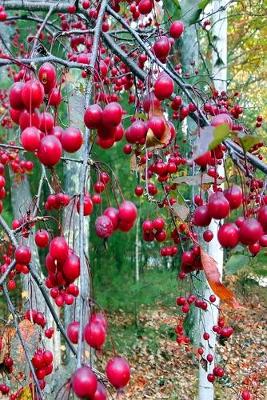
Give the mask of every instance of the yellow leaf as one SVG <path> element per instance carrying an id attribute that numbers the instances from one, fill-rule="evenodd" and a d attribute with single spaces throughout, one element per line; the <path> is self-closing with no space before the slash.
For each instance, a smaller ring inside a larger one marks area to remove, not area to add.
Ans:
<path id="1" fill-rule="evenodd" d="M 33 398 L 31 388 L 28 386 L 27 386 L 23 388 L 18 398 L 20 400 L 32 400 Z"/>

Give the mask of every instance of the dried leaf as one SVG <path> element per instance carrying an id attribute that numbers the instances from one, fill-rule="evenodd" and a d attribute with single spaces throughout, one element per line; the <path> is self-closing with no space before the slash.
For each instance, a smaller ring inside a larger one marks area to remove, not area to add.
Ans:
<path id="1" fill-rule="evenodd" d="M 24 345 L 28 352 L 30 358 L 32 358 L 37 347 L 39 342 L 40 334 L 39 328 L 29 320 L 22 320 L 19 324 L 20 331 L 24 344 Z M 26 360 L 25 354 L 19 338 L 16 333 L 11 340 L 11 354 L 12 358 L 16 360 L 16 369 L 19 371 L 26 371 L 28 367 Z"/>
<path id="2" fill-rule="evenodd" d="M 134 172 L 138 170 L 137 163 L 136 155 L 134 154 L 133 154 L 130 159 L 130 167 L 131 171 L 135 171 Z"/>
<path id="3" fill-rule="evenodd" d="M 172 205 L 172 209 L 175 215 L 176 216 L 183 220 L 183 221 L 187 219 L 188 216 L 190 211 L 188 207 L 184 204 L 180 204 L 176 203 Z"/>
<path id="4" fill-rule="evenodd" d="M 232 291 L 227 288 L 221 283 L 221 279 L 219 271 L 218 272 L 217 262 L 210 256 L 201 248 L 201 260 L 204 271 L 209 284 L 214 293 L 223 301 L 229 305 L 234 308 L 238 308 L 239 304 L 234 295 Z"/>
<path id="5" fill-rule="evenodd" d="M 191 186 L 197 186 L 203 184 L 212 184 L 214 183 L 214 179 L 207 174 L 203 173 L 205 174 L 200 174 L 192 176 L 184 176 L 178 177 L 173 180 L 173 183 L 181 184 L 184 183 Z M 217 179 L 217 183 L 219 184 L 223 183 L 224 180 L 222 179 Z"/>
<path id="6" fill-rule="evenodd" d="M 155 149 L 158 148 L 162 148 L 164 146 L 154 134 L 152 130 L 149 128 L 147 132 L 146 141 L 146 146 L 147 148 L 151 148 Z"/>
<path id="7" fill-rule="evenodd" d="M 165 117 L 163 112 L 160 107 L 154 107 L 152 111 L 150 112 L 149 113 L 149 117 L 155 116 L 160 117 L 164 120 L 165 126 L 165 130 L 163 135 L 160 140 L 156 138 L 152 130 L 148 129 L 146 140 L 146 147 L 149 148 L 154 148 L 154 149 L 163 147 L 170 142 L 171 136 L 170 128 L 168 123 Z"/>
<path id="8" fill-rule="evenodd" d="M 11 327 L 7 326 L 9 327 L 6 327 L 2 335 L 1 341 L 0 360 L 0 364 L 2 364 L 5 356 L 10 352 L 11 342 L 11 341 L 14 336 L 16 332 L 15 328 Z"/>

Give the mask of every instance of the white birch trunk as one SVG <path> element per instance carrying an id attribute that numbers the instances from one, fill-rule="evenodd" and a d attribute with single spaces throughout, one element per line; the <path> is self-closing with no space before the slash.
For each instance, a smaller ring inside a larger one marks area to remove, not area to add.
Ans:
<path id="1" fill-rule="evenodd" d="M 216 38 L 215 44 L 218 53 L 214 52 L 213 51 L 212 58 L 213 65 L 212 72 L 215 87 L 219 92 L 226 91 L 227 87 L 227 9 L 214 13 L 212 33 Z M 205 350 L 205 356 L 209 353 L 213 355 L 213 359 L 215 360 L 216 335 L 213 334 L 212 327 L 217 324 L 218 316 L 218 309 L 213 306 L 208 306 L 207 312 L 202 312 L 202 318 L 200 322 L 201 344 Z M 214 400 L 214 385 L 207 380 L 207 373 L 212 373 L 214 366 L 214 360 L 208 367 L 208 371 L 206 371 L 200 363 L 199 369 L 199 400 Z M 221 277 L 223 270 L 223 251 L 217 239 L 218 221 L 212 220 L 209 229 L 213 232 L 214 238 L 207 246 L 208 254 L 216 261 Z M 213 3 L 213 10 L 216 11 L 221 7 L 226 5 L 226 0 L 215 0 Z M 212 292 L 209 286 L 207 284 L 204 294 L 205 299 L 208 299 Z M 209 333 L 210 337 L 209 341 L 203 340 L 203 335 L 204 331 Z M 219 166 L 218 171 L 220 176 L 224 176 L 224 170 L 222 166 Z M 221 59 L 223 63 L 222 65 L 217 65 L 218 54 Z"/>
<path id="2" fill-rule="evenodd" d="M 30 309 L 35 309 L 44 313 L 47 321 L 47 327 L 54 327 L 54 336 L 50 339 L 45 339 L 45 347 L 54 353 L 54 368 L 57 368 L 61 363 L 60 340 L 60 333 L 57 329 L 56 325 L 50 312 L 43 298 L 40 294 L 39 289 L 29 273 L 28 275 L 22 276 L 23 295 L 27 295 Z M 10 172 L 10 178 L 13 182 L 11 192 L 11 201 L 14 218 L 19 219 L 29 211 L 33 206 L 33 201 L 27 176 L 24 176 L 22 182 L 14 182 L 14 175 Z M 23 239 L 23 242 L 30 247 L 32 253 L 35 266 L 41 276 L 42 275 L 38 251 L 34 241 L 34 236 L 35 230 L 33 227 L 32 234 L 27 238 Z M 45 279 L 44 275 L 42 279 Z M 23 298 L 24 302 L 25 298 Z"/>
<path id="3" fill-rule="evenodd" d="M 139 235 L 140 223 L 140 216 L 138 216 L 135 229 L 136 229 L 135 246 L 135 279 L 136 283 L 138 283 L 140 279 L 140 248 L 141 244 Z"/>
<path id="4" fill-rule="evenodd" d="M 78 254 L 79 250 L 79 215 L 76 210 L 76 206 L 71 205 L 65 210 L 63 218 L 63 226 L 64 234 L 70 247 Z M 84 124 L 83 120 L 84 108 L 84 96 L 78 93 L 72 84 L 77 79 L 70 74 L 71 80 L 70 84 L 72 92 L 72 94 L 69 99 L 69 112 L 70 118 L 69 125 L 80 129 L 84 132 Z M 64 167 L 64 182 L 65 192 L 71 196 L 78 194 L 80 189 L 79 186 L 80 185 L 79 181 L 81 173 L 81 163 L 69 162 Z M 75 320 L 79 320 L 79 303 L 77 300 L 74 306 L 65 306 L 64 311 L 64 319 L 65 327 L 71 322 Z M 86 254 L 89 260 L 89 228 L 90 218 L 85 216 L 84 224 L 87 238 L 85 245 Z M 73 355 L 67 350 L 67 355 L 66 360 L 67 364 L 72 363 Z M 80 159 L 82 158 L 80 150 L 71 156 L 74 158 Z M 86 276 L 88 289 L 90 287 L 90 283 L 88 273 Z M 80 279 L 78 279 L 77 285 L 80 289 Z"/>

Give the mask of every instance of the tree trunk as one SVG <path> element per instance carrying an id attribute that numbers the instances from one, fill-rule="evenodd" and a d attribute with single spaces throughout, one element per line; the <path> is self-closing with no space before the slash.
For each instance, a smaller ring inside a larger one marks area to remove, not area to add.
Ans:
<path id="1" fill-rule="evenodd" d="M 138 283 L 140 279 L 140 251 L 141 243 L 139 235 L 140 223 L 140 216 L 138 216 L 136 223 L 136 228 L 135 226 L 136 231 L 135 244 L 135 279 L 136 283 Z"/>
<path id="2" fill-rule="evenodd" d="M 27 293 L 29 305 L 26 307 L 30 309 L 35 309 L 43 312 L 47 320 L 47 327 L 54 327 L 54 334 L 52 338 L 46 340 L 46 348 L 52 351 L 54 355 L 54 368 L 57 368 L 61 364 L 60 333 L 57 329 L 52 316 L 42 296 L 40 296 L 38 287 L 32 278 L 30 274 L 22 277 L 23 292 Z M 33 206 L 33 201 L 27 176 L 24 176 L 21 181 L 15 181 L 14 176 L 11 172 L 10 174 L 10 178 L 13 182 L 11 192 L 11 200 L 14 219 L 19 219 L 27 213 Z M 42 275 L 38 251 L 34 241 L 34 236 L 35 230 L 33 227 L 32 234 L 27 238 L 23 239 L 23 242 L 31 248 L 32 256 L 37 271 Z M 42 276 L 44 280 L 46 278 Z M 23 202 L 20 200 L 23 199 Z"/>
<path id="3" fill-rule="evenodd" d="M 215 13 L 213 17 L 213 26 L 212 31 L 213 35 L 216 39 L 214 44 L 218 52 L 213 51 L 212 60 L 213 64 L 212 73 L 214 81 L 214 86 L 219 92 L 226 91 L 227 85 L 227 16 L 226 5 L 226 0 L 215 0 L 213 3 L 213 9 Z M 216 307 L 219 303 L 218 300 L 214 307 L 209 305 L 206 312 L 202 312 L 202 319 L 200 325 L 202 327 L 201 332 L 201 344 L 205 350 L 206 355 L 209 353 L 213 355 L 213 361 L 209 366 L 208 373 L 213 371 L 215 359 L 216 335 L 213 334 L 212 327 L 217 324 L 218 316 L 218 308 Z M 214 237 L 210 243 L 208 243 L 208 253 L 216 262 L 221 276 L 222 276 L 223 266 L 223 250 L 220 245 L 217 238 L 218 222 L 213 219 L 209 227 L 209 228 L 213 233 Z M 199 400 L 214 400 L 214 385 L 207 380 L 207 372 L 200 363 L 199 374 Z M 203 298 L 208 299 L 212 292 L 207 283 Z M 223 166 L 219 166 L 217 170 L 220 176 L 224 176 L 224 170 Z M 209 341 L 203 339 L 203 335 L 204 331 L 210 333 L 210 337 Z M 219 62 L 218 57 L 219 56 L 223 64 Z"/>
<path id="4" fill-rule="evenodd" d="M 197 38 L 196 29 L 194 25 L 190 25 L 185 28 L 182 39 L 181 55 L 182 67 L 183 72 L 192 75 L 192 71 L 194 71 L 193 65 L 197 66 L 199 62 L 199 56 Z M 197 347 L 199 343 L 199 326 L 200 310 L 194 306 L 186 316 L 185 327 L 187 335 L 189 335 L 192 342 Z M 189 143 L 191 149 L 194 146 L 195 136 L 191 134 L 196 130 L 197 126 L 195 122 L 190 118 L 185 118 L 182 123 L 182 129 L 184 137 Z M 182 15 L 184 15 L 183 21 L 188 24 L 199 2 L 198 0 L 190 1 L 192 0 L 183 0 L 181 3 L 181 7 Z M 202 291 L 203 284 L 197 280 L 194 287 L 200 292 Z M 192 186 L 191 196 L 193 205 L 193 199 L 196 191 L 199 191 L 199 187 Z M 192 175 L 199 173 L 198 169 L 193 163 L 191 174 Z M 201 229 L 197 230 L 200 238 L 202 234 Z"/>
<path id="5" fill-rule="evenodd" d="M 70 247 L 78 254 L 79 250 L 79 245 L 78 241 L 79 233 L 79 215 L 76 210 L 76 199 L 75 204 L 71 204 L 71 206 L 67 207 L 64 213 L 63 220 L 63 230 Z M 80 129 L 84 130 L 83 116 L 84 112 L 84 97 L 82 94 L 78 94 L 73 86 L 72 88 L 73 92 L 69 99 L 70 125 Z M 79 181 L 81 173 L 81 163 L 67 162 L 64 168 L 64 180 L 65 192 L 71 196 L 79 194 Z M 71 322 L 79 319 L 79 302 L 76 301 L 74 307 L 66 306 L 64 309 L 64 322 L 66 327 Z M 85 245 L 87 258 L 89 259 L 89 228 L 90 218 L 86 216 L 84 223 L 87 239 Z M 73 358 L 72 353 L 67 350 L 66 364 L 70 364 Z M 81 150 L 72 155 L 72 158 L 82 159 Z M 87 284 L 88 288 L 90 285 L 89 276 L 87 274 Z M 71 86 L 75 79 L 71 77 Z M 80 289 L 80 278 L 77 283 Z"/>

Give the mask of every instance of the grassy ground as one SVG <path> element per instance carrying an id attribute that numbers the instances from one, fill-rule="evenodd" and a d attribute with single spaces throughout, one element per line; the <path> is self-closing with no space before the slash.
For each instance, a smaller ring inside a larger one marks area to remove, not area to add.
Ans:
<path id="1" fill-rule="evenodd" d="M 187 351 L 176 343 L 174 329 L 179 318 L 174 299 L 180 293 L 176 280 L 175 273 L 155 271 L 147 274 L 141 285 L 135 286 L 135 295 L 129 291 L 124 292 L 121 304 L 118 298 L 110 300 L 109 305 L 105 298 L 105 292 L 102 292 L 102 298 L 108 309 L 110 304 L 109 320 L 110 324 L 110 338 L 104 352 L 101 356 L 99 363 L 104 366 L 105 360 L 113 354 L 117 352 L 127 357 L 131 365 L 132 371 L 132 380 L 125 393 L 123 398 L 130 400 L 142 400 L 146 399 L 191 400 L 197 399 L 197 379 L 198 363 L 193 350 Z M 264 328 L 267 322 L 265 318 L 266 292 L 265 288 L 260 288 L 252 282 L 246 281 L 239 285 L 235 282 L 236 289 L 240 288 L 239 296 L 244 307 L 234 311 L 224 307 L 223 310 L 227 323 L 234 325 L 235 335 L 224 345 L 218 345 L 218 354 L 221 364 L 225 366 L 226 376 L 215 384 L 216 392 L 215 400 L 239 400 L 238 393 L 242 387 L 251 387 L 254 394 L 253 400 L 265 400 L 266 381 L 263 380 L 267 375 L 267 358 L 264 350 L 267 344 L 264 334 Z M 153 295 L 145 289 L 148 284 L 153 285 L 154 289 Z M 125 300 L 127 304 L 127 310 L 123 310 Z M 145 297 L 147 304 L 141 305 Z M 134 307 L 129 304 L 136 302 Z M 112 294 L 114 289 L 110 288 Z"/>

